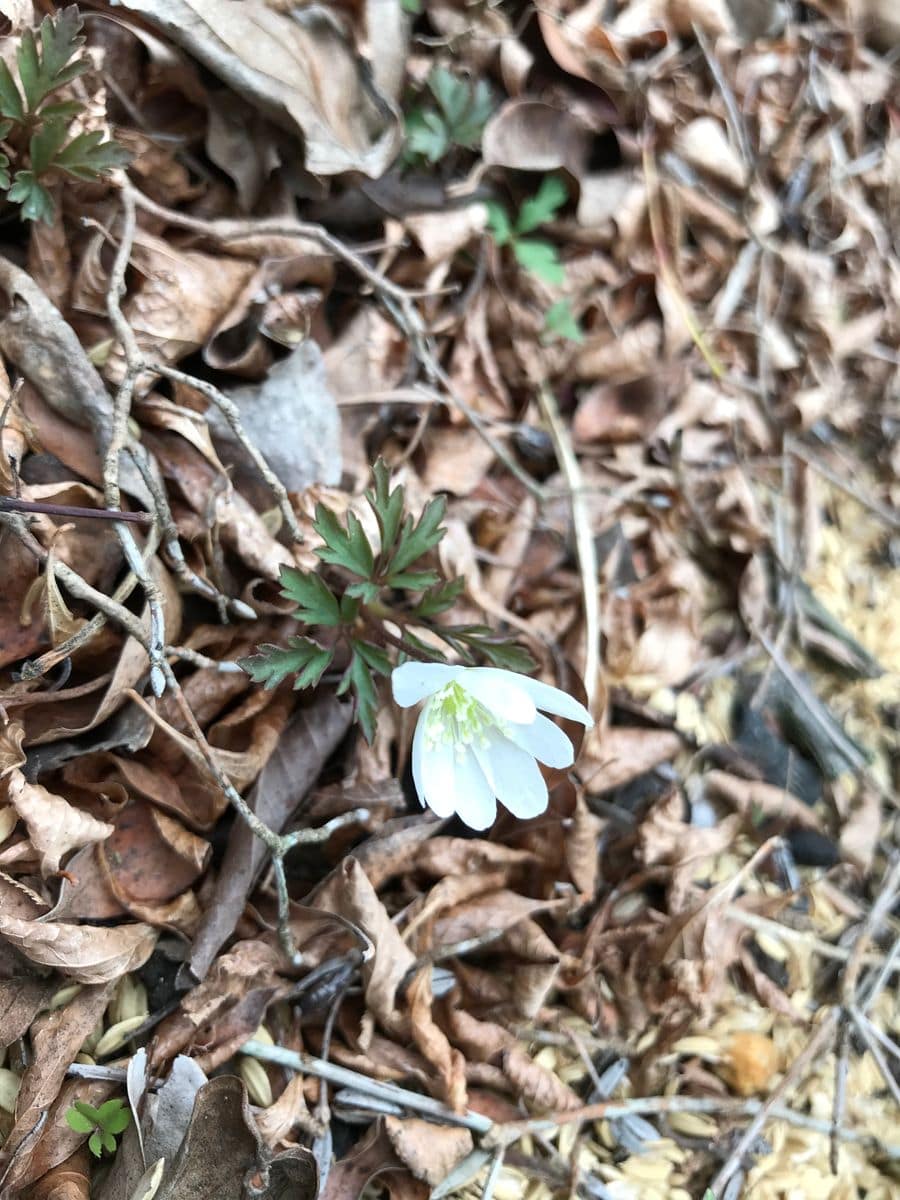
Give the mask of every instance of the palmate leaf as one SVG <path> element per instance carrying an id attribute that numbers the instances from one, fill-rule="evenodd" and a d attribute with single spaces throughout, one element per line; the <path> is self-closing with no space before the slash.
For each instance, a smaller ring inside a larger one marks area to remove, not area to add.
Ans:
<path id="1" fill-rule="evenodd" d="M 60 11 L 55 17 L 46 16 L 41 24 L 39 44 L 32 30 L 26 29 L 22 34 L 17 54 L 17 62 L 22 90 L 25 97 L 28 112 L 34 113 L 49 94 L 88 70 L 88 62 L 82 58 L 72 61 L 85 42 L 80 33 L 83 21 L 76 6 L 70 6 Z"/>
<path id="2" fill-rule="evenodd" d="M 130 159 L 129 152 L 111 140 L 105 139 L 102 131 L 90 131 L 76 136 L 55 155 L 52 165 L 75 178 L 86 181 L 94 180 L 105 173 L 127 163 Z"/>
<path id="3" fill-rule="evenodd" d="M 292 567 L 282 567 L 279 581 L 282 585 L 281 596 L 295 602 L 298 606 L 296 612 L 291 615 L 307 624 L 334 627 L 340 624 L 341 616 L 338 602 L 320 576 L 312 572 L 304 572 Z"/>
<path id="4" fill-rule="evenodd" d="M 354 513 L 348 513 L 346 530 L 341 524 L 335 513 L 320 502 L 317 506 L 313 526 L 326 544 L 316 549 L 316 554 L 325 562 L 342 567 L 365 579 L 370 578 L 374 567 L 374 557 L 372 549 L 361 523 Z"/>
<path id="5" fill-rule="evenodd" d="M 459 578 L 452 580 L 438 583 L 421 597 L 414 609 L 412 615 L 419 618 L 428 618 L 433 617 L 449 609 L 455 602 L 465 589 L 465 578 Z"/>
<path id="6" fill-rule="evenodd" d="M 514 232 L 519 235 L 531 232 L 552 219 L 556 212 L 568 200 L 568 190 L 557 176 L 545 176 L 537 193 L 524 201 L 519 211 Z"/>
<path id="7" fill-rule="evenodd" d="M 520 239 L 513 242 L 513 249 L 516 259 L 522 267 L 541 279 L 552 284 L 562 284 L 565 279 L 565 271 L 559 259 L 556 248 L 549 242 L 537 239 Z"/>
<path id="8" fill-rule="evenodd" d="M 267 690 L 275 688 L 289 676 L 295 675 L 294 690 L 315 686 L 332 660 L 334 650 L 320 647 L 310 639 L 298 636 L 291 636 L 286 647 L 281 647 L 271 644 L 264 644 L 258 647 L 258 653 L 238 661 L 241 668 L 255 681 L 264 685 Z"/>
<path id="9" fill-rule="evenodd" d="M 400 529 L 403 515 L 405 495 L 403 487 L 399 485 L 392 490 L 390 486 L 390 471 L 383 459 L 378 459 L 373 468 L 375 487 L 366 493 L 366 498 L 377 520 L 381 537 L 381 555 L 383 559 L 388 557 L 393 548 Z"/>
<path id="10" fill-rule="evenodd" d="M 412 516 L 408 514 L 403 523 L 398 540 L 397 547 L 391 558 L 389 571 L 386 576 L 387 582 L 391 583 L 393 577 L 403 572 L 413 563 L 439 543 L 446 531 L 441 525 L 446 509 L 446 501 L 442 496 L 429 502 L 423 511 L 418 522 L 414 524 Z"/>
<path id="11" fill-rule="evenodd" d="M 7 194 L 9 201 L 20 204 L 22 219 L 33 220 L 42 220 L 48 224 L 52 224 L 54 219 L 54 206 L 52 197 L 48 190 L 41 184 L 30 170 L 21 170 L 16 172 L 14 181 Z"/>
<path id="12" fill-rule="evenodd" d="M 357 717 L 365 737 L 369 744 L 373 741 L 376 727 L 378 700 L 370 666 L 361 647 L 366 646 L 368 650 L 377 649 L 354 640 L 352 644 L 351 661 L 337 688 L 338 696 L 351 691 L 356 701 Z"/>

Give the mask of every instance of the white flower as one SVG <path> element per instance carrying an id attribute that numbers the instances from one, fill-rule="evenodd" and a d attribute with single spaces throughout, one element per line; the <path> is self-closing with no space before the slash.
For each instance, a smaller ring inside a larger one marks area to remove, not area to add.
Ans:
<path id="1" fill-rule="evenodd" d="M 455 812 L 473 829 L 484 829 L 494 823 L 497 799 L 518 818 L 531 818 L 546 810 L 548 789 L 535 759 L 553 768 L 564 768 L 574 763 L 573 745 L 559 727 L 539 713 L 539 709 L 590 725 L 594 724 L 586 708 L 563 691 L 523 675 L 497 668 L 472 668 L 409 661 L 392 671 L 392 688 L 395 701 L 403 708 L 427 700 L 418 720 L 412 748 L 412 773 L 420 800 L 442 818 Z"/>

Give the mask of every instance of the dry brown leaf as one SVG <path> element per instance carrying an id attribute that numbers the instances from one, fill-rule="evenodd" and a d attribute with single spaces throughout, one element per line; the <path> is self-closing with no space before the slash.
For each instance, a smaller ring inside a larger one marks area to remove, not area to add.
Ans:
<path id="1" fill-rule="evenodd" d="M 407 998 L 410 1009 L 410 1024 L 413 1040 L 425 1059 L 437 1070 L 441 1083 L 441 1097 L 458 1113 L 466 1108 L 465 1061 L 461 1053 L 451 1046 L 445 1034 L 435 1022 L 432 1013 L 431 967 L 425 967 L 414 976 L 407 989 Z"/>
<path id="2" fill-rule="evenodd" d="M 388 1116 L 385 1120 L 385 1128 L 394 1150 L 399 1158 L 410 1170 L 416 1178 L 425 1182 L 433 1188 L 439 1185 L 453 1169 L 473 1148 L 472 1136 L 469 1130 L 456 1127 L 435 1125 L 417 1118 L 399 1118 Z"/>
<path id="3" fill-rule="evenodd" d="M 127 7 L 145 15 L 220 78 L 281 125 L 302 136 L 307 171 L 323 176 L 354 170 L 375 178 L 382 174 L 398 149 L 399 127 L 394 106 L 365 80 L 365 68 L 354 54 L 336 18 L 323 11 L 283 13 L 260 0 L 224 7 L 215 0 L 134 0 Z"/>
<path id="4" fill-rule="evenodd" d="M 113 826 L 75 808 L 64 799 L 36 783 L 29 783 L 18 769 L 12 769 L 7 786 L 7 798 L 25 823 L 31 842 L 40 858 L 41 873 L 45 876 L 58 872 L 62 858 L 74 849 L 106 839 L 115 831 Z"/>
<path id="5" fill-rule="evenodd" d="M 759 780 L 747 780 L 720 770 L 713 770 L 703 776 L 704 787 L 711 796 L 727 802 L 737 808 L 745 817 L 752 818 L 755 812 L 761 812 L 795 827 L 822 830 L 822 821 L 815 811 L 787 790 Z"/>
<path id="6" fill-rule="evenodd" d="M 560 906 L 564 901 L 536 899 L 518 894 L 506 888 L 501 888 L 460 904 L 436 920 L 434 927 L 434 939 L 437 944 L 451 944 L 479 936 L 487 932 L 498 933 L 507 929 L 537 912 L 551 910 Z"/>
<path id="7" fill-rule="evenodd" d="M 22 745 L 24 738 L 24 730 L 20 722 L 10 721 L 4 723 L 0 736 L 0 780 L 4 778 L 26 762 L 26 757 Z"/>
<path id="8" fill-rule="evenodd" d="M 882 825 L 882 808 L 881 799 L 876 789 L 863 783 L 860 792 L 842 823 L 839 841 L 842 856 L 866 875 L 871 870 L 880 841 Z"/>
<path id="9" fill-rule="evenodd" d="M 550 1113 L 569 1110 L 580 1106 L 581 1101 L 577 1094 L 550 1071 L 536 1063 L 521 1046 L 513 1046 L 503 1052 L 501 1060 L 502 1069 L 517 1091 L 526 1102 L 542 1112 Z"/>
<path id="10" fill-rule="evenodd" d="M 55 922 L 22 919 L 3 911 L 0 915 L 0 934 L 34 962 L 57 969 L 71 979 L 88 984 L 105 984 L 140 967 L 152 953 L 157 937 L 156 931 L 145 924 L 120 925 L 115 927 L 74 926 Z"/>

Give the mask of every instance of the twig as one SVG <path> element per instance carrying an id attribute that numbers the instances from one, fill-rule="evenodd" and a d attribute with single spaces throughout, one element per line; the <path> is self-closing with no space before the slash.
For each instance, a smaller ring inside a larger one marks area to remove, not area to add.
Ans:
<path id="1" fill-rule="evenodd" d="M 214 385 L 154 359 L 146 362 L 146 368 L 174 381 L 184 383 L 210 400 L 222 414 L 238 441 L 251 458 L 260 474 L 276 498 L 283 518 L 294 540 L 300 543 L 304 538 L 286 488 L 267 462 L 265 458 L 248 437 L 241 420 L 240 411 L 234 401 Z"/>
<path id="2" fill-rule="evenodd" d="M 495 1188 L 505 1157 L 505 1146 L 499 1146 L 492 1157 L 489 1170 L 485 1181 L 481 1200 L 492 1200 Z"/>
<path id="3" fill-rule="evenodd" d="M 591 527 L 590 516 L 583 488 L 584 481 L 580 466 L 574 453 L 570 436 L 561 419 L 555 397 L 549 388 L 543 386 L 538 393 L 539 402 L 549 426 L 558 461 L 570 490 L 570 501 L 575 538 L 575 547 L 580 571 L 585 618 L 585 648 L 583 674 L 588 710 L 593 710 L 600 673 L 600 643 L 602 634 L 599 595 L 599 576 L 596 547 Z"/>
<path id="4" fill-rule="evenodd" d="M 423 1114 L 449 1124 L 461 1126 L 482 1135 L 495 1126 L 490 1118 L 474 1112 L 456 1112 L 440 1101 L 386 1082 L 378 1081 L 355 1071 L 307 1054 L 276 1046 L 265 1045 L 251 1040 L 241 1046 L 241 1053 L 263 1061 L 277 1064 L 301 1073 L 311 1075 L 340 1087 L 350 1087 L 362 1093 L 399 1105 L 405 1109 Z"/>
<path id="5" fill-rule="evenodd" d="M 752 929 L 768 933 L 775 937 L 805 945 L 821 956 L 846 963 L 852 954 L 850 949 L 824 941 L 811 931 L 795 929 L 755 913 L 730 905 L 726 910 L 729 918 Z M 888 974 L 900 972 L 900 961 L 890 962 L 887 957 L 868 952 L 863 957 L 863 965 L 888 969 Z"/>
<path id="6" fill-rule="evenodd" d="M 861 505 L 877 516 L 891 528 L 900 529 L 900 514 L 869 495 L 855 482 L 840 475 L 829 467 L 792 436 L 787 436 L 784 443 L 785 452 L 799 458 L 834 486 L 848 494 Z"/>
<path id="7" fill-rule="evenodd" d="M 112 429 L 103 462 L 103 482 L 107 508 L 121 509 L 121 496 L 119 478 L 121 452 L 126 448 L 128 436 L 127 425 L 137 377 L 143 365 L 135 336 L 121 309 L 121 296 L 125 291 L 125 276 L 134 240 L 136 225 L 135 208 L 127 194 L 123 193 L 123 224 L 121 238 L 109 279 L 106 295 L 107 314 L 125 353 L 126 370 L 114 400 Z M 150 622 L 150 630 L 147 648 L 150 659 L 150 685 L 155 695 L 161 696 L 165 688 L 164 656 L 165 640 L 165 621 L 160 594 L 130 530 L 125 523 L 116 522 L 115 527 L 128 566 L 140 582 L 147 599 Z"/>
<path id="8" fill-rule="evenodd" d="M 72 519 L 85 519 L 122 521 L 145 525 L 152 524 L 153 517 L 149 513 L 104 509 L 94 509 L 86 507 L 64 505 L 41 501 L 30 501 L 17 497 L 0 496 L 0 510 L 62 517 Z"/>

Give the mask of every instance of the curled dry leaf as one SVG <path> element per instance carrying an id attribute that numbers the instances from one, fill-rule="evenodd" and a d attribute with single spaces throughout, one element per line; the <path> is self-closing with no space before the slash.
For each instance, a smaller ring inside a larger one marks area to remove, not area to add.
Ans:
<path id="1" fill-rule="evenodd" d="M 391 1144 L 398 1157 L 410 1170 L 416 1178 L 427 1183 L 433 1188 L 439 1185 L 473 1148 L 472 1134 L 466 1129 L 436 1125 L 417 1118 L 402 1119 L 390 1116 L 385 1118 L 385 1128 Z"/>
<path id="2" fill-rule="evenodd" d="M 713 770 L 703 776 L 704 786 L 708 794 L 731 804 L 747 817 L 752 818 L 756 814 L 761 813 L 782 821 L 789 826 L 818 830 L 822 828 L 821 820 L 815 811 L 787 790 L 759 780 L 747 780 L 720 770 Z"/>
<path id="3" fill-rule="evenodd" d="M 212 71 L 279 124 L 301 135 L 307 170 L 320 176 L 355 170 L 373 178 L 381 174 L 395 155 L 399 142 L 399 126 L 392 103 L 375 91 L 334 17 L 323 9 L 282 12 L 260 0 L 224 6 L 214 0 L 131 0 L 127 7 L 143 14 Z"/>
<path id="4" fill-rule="evenodd" d="M 466 1105 L 465 1061 L 460 1052 L 451 1046 L 445 1034 L 434 1021 L 432 1004 L 431 969 L 427 966 L 417 973 L 407 988 L 407 996 L 410 1008 L 410 1020 L 413 1039 L 420 1052 L 437 1069 L 441 1082 L 441 1097 L 456 1111 L 462 1111 Z"/>
<path id="5" fill-rule="evenodd" d="M 36 783 L 29 783 L 18 769 L 14 769 L 10 775 L 7 786 L 7 799 L 25 823 L 32 844 L 40 859 L 41 873 L 46 876 L 58 871 L 61 859 L 74 849 L 106 839 L 115 831 L 113 826 L 75 808 L 64 799 Z"/>
<path id="6" fill-rule="evenodd" d="M 22 919 L 0 911 L 0 934 L 33 962 L 52 967 L 76 981 L 89 984 L 101 984 L 113 981 L 143 965 L 152 952 L 156 942 L 157 932 L 146 924 L 126 924 L 113 927 L 76 926 L 54 922 Z"/>

